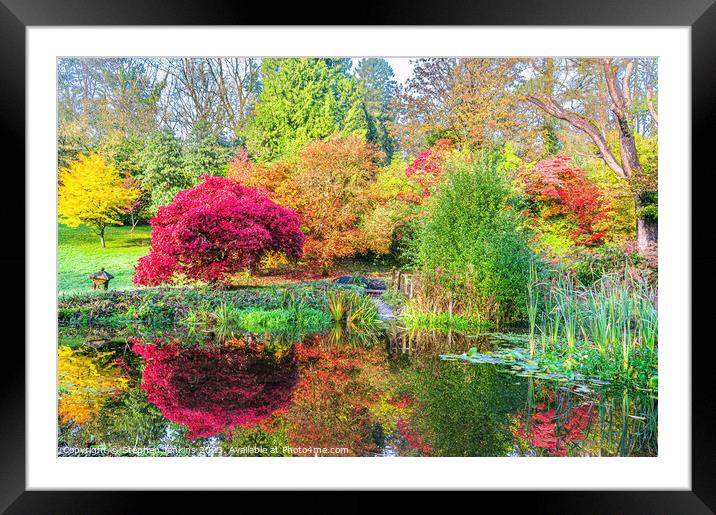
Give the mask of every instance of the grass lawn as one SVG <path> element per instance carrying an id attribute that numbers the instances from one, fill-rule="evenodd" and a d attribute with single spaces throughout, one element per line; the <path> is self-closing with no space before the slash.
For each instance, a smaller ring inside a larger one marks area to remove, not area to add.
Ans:
<path id="1" fill-rule="evenodd" d="M 137 226 L 132 233 L 129 226 L 111 226 L 106 229 L 106 248 L 101 248 L 99 237 L 83 225 L 74 230 L 60 224 L 58 228 L 58 293 L 83 292 L 91 291 L 91 281 L 86 276 L 103 268 L 115 278 L 110 281 L 110 290 L 133 288 L 132 275 L 138 258 L 147 254 L 149 250 L 151 226 Z"/>
<path id="2" fill-rule="evenodd" d="M 58 228 L 58 294 L 91 292 L 92 283 L 86 276 L 103 268 L 115 278 L 110 281 L 110 290 L 124 290 L 134 288 L 132 277 L 137 260 L 149 252 L 151 226 L 145 225 L 137 226 L 132 233 L 129 226 L 108 226 L 105 234 L 106 248 L 102 248 L 98 236 L 84 226 L 72 229 L 60 224 Z M 291 270 L 269 270 L 261 272 L 247 280 L 240 274 L 230 283 L 234 286 L 276 286 L 324 279 L 319 272 L 312 272 L 299 267 Z M 349 259 L 337 263 L 329 278 L 357 273 L 372 277 L 389 277 L 390 266 L 362 259 Z"/>

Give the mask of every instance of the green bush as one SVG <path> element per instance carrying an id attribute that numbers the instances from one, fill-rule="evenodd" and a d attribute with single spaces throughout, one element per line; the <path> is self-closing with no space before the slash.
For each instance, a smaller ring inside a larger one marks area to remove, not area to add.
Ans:
<path id="1" fill-rule="evenodd" d="M 562 263 L 572 270 L 577 280 L 585 286 L 591 285 L 605 276 L 612 274 L 623 272 L 626 267 L 636 270 L 646 267 L 645 259 L 637 253 L 635 249 L 627 249 L 616 246 L 604 246 L 593 249 L 579 251 L 566 256 Z"/>
<path id="2" fill-rule="evenodd" d="M 459 302 L 466 315 L 492 321 L 498 324 L 523 318 L 525 309 L 525 292 L 529 277 L 530 252 L 526 236 L 520 232 L 518 215 L 511 205 L 512 198 L 508 180 L 498 172 L 498 160 L 493 157 L 481 157 L 469 163 L 453 163 L 450 167 L 446 179 L 430 202 L 428 217 L 418 231 L 413 250 L 415 263 L 421 274 L 423 284 L 426 288 L 438 286 Z M 450 310 L 454 306 L 451 299 Z"/>

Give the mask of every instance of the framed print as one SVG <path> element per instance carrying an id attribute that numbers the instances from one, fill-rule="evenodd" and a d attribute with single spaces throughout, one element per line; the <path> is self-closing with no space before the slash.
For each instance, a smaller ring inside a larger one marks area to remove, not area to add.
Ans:
<path id="1" fill-rule="evenodd" d="M 7 272 L 26 264 L 25 349 L 6 373 L 3 506 L 10 513 L 73 512 L 80 498 L 88 511 L 133 509 L 141 490 L 171 490 L 184 506 L 195 501 L 182 491 L 289 490 L 423 490 L 516 490 L 523 499 L 561 511 L 710 513 L 715 508 L 713 439 L 708 422 L 714 406 L 706 380 L 713 350 L 691 334 L 709 302 L 692 302 L 691 273 L 700 272 L 697 290 L 708 291 L 708 259 L 691 258 L 692 237 L 710 235 L 707 212 L 692 215 L 692 208 L 709 207 L 706 169 L 715 66 L 711 51 L 716 10 L 709 2 L 657 3 L 485 6 L 390 10 L 371 18 L 359 12 L 349 27 L 316 18 L 305 26 L 265 25 L 259 6 L 247 6 L 239 13 L 224 5 L 143 6 L 3 1 L 5 155 L 22 155 L 21 132 L 25 134 L 25 180 L 9 188 L 26 190 L 24 212 L 26 249 L 5 257 Z M 270 19 L 276 24 L 293 15 L 290 8 Z"/>

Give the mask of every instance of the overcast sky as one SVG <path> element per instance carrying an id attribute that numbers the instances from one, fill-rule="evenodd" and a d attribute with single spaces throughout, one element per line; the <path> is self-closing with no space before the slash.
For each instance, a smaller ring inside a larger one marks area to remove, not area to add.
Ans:
<path id="1" fill-rule="evenodd" d="M 395 74 L 395 79 L 399 84 L 404 84 L 407 80 L 412 74 L 413 65 L 410 62 L 410 58 L 385 58 L 391 66 Z"/>
<path id="2" fill-rule="evenodd" d="M 386 56 L 385 60 L 389 63 L 393 70 L 395 75 L 395 80 L 400 84 L 404 84 L 412 74 L 413 65 L 410 62 L 411 58 L 387 58 Z M 353 58 L 354 66 L 360 58 Z"/>

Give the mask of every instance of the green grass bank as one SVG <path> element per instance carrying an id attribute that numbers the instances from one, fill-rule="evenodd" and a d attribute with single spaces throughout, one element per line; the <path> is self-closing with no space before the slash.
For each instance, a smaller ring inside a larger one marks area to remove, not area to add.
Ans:
<path id="1" fill-rule="evenodd" d="M 59 224 L 58 229 L 58 294 L 89 292 L 92 286 L 87 275 L 103 268 L 115 277 L 110 283 L 111 290 L 120 290 L 133 288 L 132 276 L 137 260 L 149 252 L 151 226 L 137 226 L 132 233 L 129 226 L 111 226 L 106 229 L 106 247 L 102 248 L 98 237 L 88 228 L 81 226 L 75 229 Z"/>

